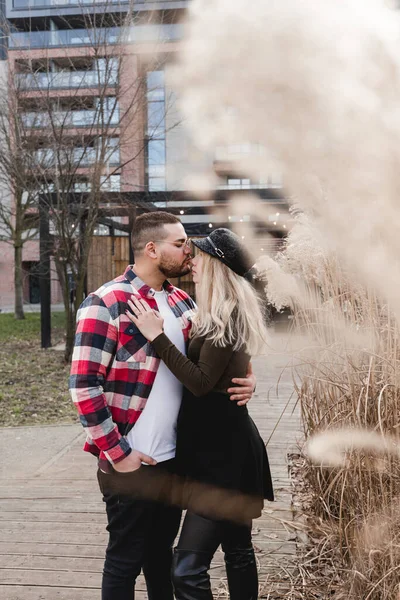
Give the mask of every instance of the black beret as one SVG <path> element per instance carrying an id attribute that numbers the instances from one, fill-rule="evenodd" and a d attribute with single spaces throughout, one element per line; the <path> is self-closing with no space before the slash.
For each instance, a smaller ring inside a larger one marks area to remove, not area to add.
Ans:
<path id="1" fill-rule="evenodd" d="M 218 259 L 240 276 L 244 276 L 251 268 L 255 262 L 242 241 L 238 236 L 228 229 L 224 228 L 217 228 L 208 237 L 194 240 L 191 240 L 195 246 L 204 252 Z"/>

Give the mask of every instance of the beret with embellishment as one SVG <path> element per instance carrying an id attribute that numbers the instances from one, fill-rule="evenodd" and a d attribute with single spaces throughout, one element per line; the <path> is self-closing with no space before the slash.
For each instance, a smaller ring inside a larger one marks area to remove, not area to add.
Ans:
<path id="1" fill-rule="evenodd" d="M 192 240 L 193 244 L 202 251 L 218 259 L 236 273 L 242 277 L 251 269 L 255 262 L 253 258 L 243 242 L 237 235 L 228 229 L 224 228 L 217 228 L 208 237 L 194 240 Z"/>

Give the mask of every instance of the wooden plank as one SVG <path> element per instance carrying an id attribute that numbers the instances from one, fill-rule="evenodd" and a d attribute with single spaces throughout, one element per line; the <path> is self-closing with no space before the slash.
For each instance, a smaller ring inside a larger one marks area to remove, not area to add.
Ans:
<path id="1" fill-rule="evenodd" d="M 56 485 L 47 489 L 35 489 L 35 487 L 14 489 L 9 489 L 1 490 L 0 495 L 0 502 L 10 500 L 22 501 L 29 500 L 35 501 L 50 500 L 76 500 L 77 503 L 86 502 L 84 503 L 101 501 L 102 503 L 100 491 L 96 490 L 87 491 L 83 493 L 82 490 L 66 489 L 59 490 Z"/>
<path id="2" fill-rule="evenodd" d="M 46 541 L 32 540 L 28 542 L 24 541 L 12 541 L 12 535 L 9 540 L 4 540 L 0 541 L 0 554 L 11 554 L 37 556 L 78 557 L 97 558 L 103 558 L 107 540 L 107 537 L 102 538 L 98 536 L 97 544 L 88 542 L 78 543 L 63 541 L 58 542 L 60 543 Z M 284 545 L 289 552 L 295 551 L 295 544 L 289 541 L 285 541 L 270 539 L 264 539 L 258 538 L 255 541 L 256 545 L 263 551 L 270 553 L 279 550 Z"/>
<path id="3" fill-rule="evenodd" d="M 9 532 L 21 532 L 29 535 L 31 540 L 31 534 L 41 532 L 52 532 L 57 531 L 60 535 L 60 541 L 67 538 L 68 534 L 79 533 L 87 535 L 106 535 L 106 523 L 98 523 L 94 522 L 86 523 L 77 523 L 73 521 L 68 522 L 58 521 L 18 521 L 0 521 L 0 532 L 4 531 Z M 282 529 L 280 518 L 271 515 L 270 518 L 262 517 L 254 522 L 254 527 L 258 529 L 264 528 L 267 529 Z M 282 536 L 286 533 L 282 530 Z M 287 516 L 291 516 L 289 512 Z"/>
<path id="4" fill-rule="evenodd" d="M 0 512 L 0 524 L 1 528 L 5 523 L 16 521 L 17 522 L 36 522 L 41 523 L 45 522 L 52 523 L 69 523 L 73 522 L 77 524 L 83 523 L 84 524 L 88 522 L 88 513 L 70 512 L 54 512 L 42 511 L 38 512 L 32 511 L 27 512 L 21 511 L 15 511 L 15 505 L 14 507 L 14 511 Z M 99 512 L 95 514 L 96 523 L 106 525 L 107 521 L 104 509 L 103 512 Z M 92 515 L 92 520 L 94 519 L 94 515 Z"/>
<path id="5" fill-rule="evenodd" d="M 89 255 L 88 264 L 88 289 L 90 293 L 95 290 L 106 282 L 113 278 L 112 251 L 112 238 L 108 236 L 94 236 L 92 239 L 92 244 Z"/>
<path id="6" fill-rule="evenodd" d="M 75 502 L 69 499 L 53 500 L 36 500 L 22 500 L 18 501 L 18 508 L 22 511 L 46 512 L 54 510 L 57 505 L 62 512 L 80 513 L 84 513 L 92 515 L 97 513 L 102 514 L 104 513 L 104 506 L 101 501 L 97 503 Z M 0 500 L 0 511 L 15 511 L 16 504 L 14 500 L 7 499 L 5 500 Z"/>
<path id="7" fill-rule="evenodd" d="M 84 589 L 76 587 L 64 588 L 53 586 L 0 585 L 0 597 L 4 600 L 99 600 L 99 589 Z M 135 594 L 135 600 L 147 600 L 147 595 L 144 592 Z"/>
<path id="8" fill-rule="evenodd" d="M 90 573 L 74 572 L 38 570 L 0 569 L 0 586 L 31 586 L 65 588 L 92 589 L 97 590 L 97 595 L 101 585 L 101 573 Z M 143 577 L 141 575 L 136 582 L 135 591 L 142 592 L 146 592 L 146 585 Z"/>
<path id="9" fill-rule="evenodd" d="M 8 555 L 0 555 L 0 569 L 13 569 L 46 570 L 92 573 L 101 573 L 103 568 L 104 558 L 95 558 L 44 556 Z"/>
<path id="10" fill-rule="evenodd" d="M 116 237 L 114 240 L 114 254 L 112 258 L 113 262 L 113 268 L 115 275 L 113 276 L 117 276 L 123 273 L 129 263 L 129 236 L 124 236 L 122 237 Z"/>
<path id="11" fill-rule="evenodd" d="M 88 522 L 84 523 L 77 523 L 72 520 L 69 522 L 63 522 L 55 521 L 51 522 L 45 521 L 17 521 L 9 520 L 9 521 L 0 521 L 0 532 L 14 532 L 18 531 L 22 532 L 26 535 L 37 534 L 35 533 L 56 531 L 60 534 L 60 538 L 75 533 L 80 533 L 86 535 L 105 534 L 105 523 Z"/>
<path id="12" fill-rule="evenodd" d="M 115 268 L 114 268 L 116 275 L 117 276 L 122 275 L 124 272 L 128 264 L 128 262 L 124 260 L 120 261 L 114 261 Z"/>
<path id="13" fill-rule="evenodd" d="M 71 532 L 62 534 L 53 527 L 53 531 L 32 531 L 29 535 L 29 541 L 38 544 L 66 544 L 83 545 L 87 544 L 91 546 L 100 546 L 105 543 L 107 538 L 105 534 L 97 534 L 73 533 Z M 0 530 L 0 542 L 10 542 L 21 543 L 26 542 L 27 537 L 25 531 L 13 530 Z"/>
<path id="14" fill-rule="evenodd" d="M 80 573 L 102 573 L 104 559 L 94 559 L 47 557 L 35 556 L 27 558 L 23 556 L 0 556 L 0 574 L 2 569 L 24 570 L 28 572 L 32 570 L 67 572 Z M 221 554 L 213 563 L 210 573 L 211 579 L 216 579 L 226 577 L 225 565 Z M 271 574 L 276 570 L 275 560 L 271 563 L 266 562 L 262 556 L 258 570 L 260 575 Z"/>
<path id="15" fill-rule="evenodd" d="M 121 238 L 121 244 L 122 244 L 120 260 L 122 261 L 126 261 L 126 265 L 127 264 L 129 263 L 130 253 L 130 236 L 126 236 Z"/>
<path id="16" fill-rule="evenodd" d="M 10 501 L 17 504 L 28 502 L 41 503 L 51 501 L 55 501 L 57 504 L 62 501 L 65 502 L 75 501 L 76 507 L 78 510 L 82 505 L 86 506 L 96 504 L 97 506 L 104 507 L 102 500 L 101 494 L 99 490 L 92 491 L 88 491 L 84 493 L 73 490 L 68 491 L 67 489 L 58 490 L 56 486 L 47 490 L 42 488 L 38 489 L 28 487 L 24 489 L 6 489 L 1 491 L 0 496 L 0 506 L 2 502 L 6 504 Z M 290 494 L 279 493 L 276 500 L 287 500 Z M 286 471 L 279 471 L 283 473 Z"/>
<path id="17" fill-rule="evenodd" d="M 101 577 L 100 573 L 79 573 L 77 572 L 71 573 L 60 571 L 34 570 L 0 569 L 0 584 L 17 585 L 35 585 L 42 586 L 51 585 L 59 587 L 65 587 L 92 588 L 96 589 L 100 588 L 101 582 Z"/>
<path id="18" fill-rule="evenodd" d="M 0 586 L 41 586 L 65 588 L 93 589 L 99 590 L 101 586 L 101 573 L 67 572 L 65 571 L 47 570 L 0 569 Z M 213 587 L 216 588 L 220 580 L 226 578 L 226 572 L 224 566 L 218 566 L 210 570 L 210 575 Z M 136 583 L 135 589 L 142 592 L 146 592 L 146 585 L 143 577 L 139 577 Z M 266 575 L 272 571 L 267 565 L 260 574 Z"/>
<path id="19" fill-rule="evenodd" d="M 57 485 L 47 489 L 42 487 L 38 488 L 32 487 L 9 489 L 2 489 L 0 493 L 0 501 L 11 499 L 14 500 L 30 500 L 34 501 L 51 500 L 76 500 L 78 504 L 83 501 L 87 504 L 87 501 L 92 502 L 101 501 L 101 492 L 97 489 L 84 491 L 64 488 L 65 489 L 59 489 Z"/>
<path id="20" fill-rule="evenodd" d="M 34 490 L 35 494 L 44 493 L 48 494 L 50 490 L 67 491 L 83 494 L 96 492 L 99 495 L 99 488 L 95 487 L 92 475 L 97 471 L 94 467 L 89 471 L 91 479 L 87 478 L 84 480 L 68 480 L 63 478 L 55 482 L 53 478 L 47 478 L 43 477 L 37 480 L 30 480 L 27 483 L 25 478 L 23 481 L 15 480 L 0 480 L 0 492 L 1 496 L 10 490 L 16 492 L 19 490 Z M 52 480 L 52 485 L 50 488 L 49 483 L 50 479 Z"/>
<path id="21" fill-rule="evenodd" d="M 120 237 L 115 237 L 115 244 L 114 259 L 116 264 L 121 263 L 125 265 L 124 269 L 129 263 L 129 236 L 124 236 Z"/>
<path id="22" fill-rule="evenodd" d="M 0 542 L 0 554 L 30 555 L 55 556 L 61 557 L 104 558 L 105 550 L 105 543 L 97 546 L 86 544 L 81 545 L 67 544 L 40 544 L 26 541 L 21 543 L 15 542 Z"/>
<path id="23" fill-rule="evenodd" d="M 101 533 L 105 531 L 106 524 L 106 520 L 105 516 L 96 515 L 96 521 L 88 522 L 88 517 L 86 513 L 62 513 L 58 516 L 57 513 L 36 513 L 32 512 L 28 513 L 16 513 L 10 513 L 2 514 L 0 520 L 0 529 L 12 530 L 17 529 L 27 531 L 37 531 L 44 530 L 51 531 L 55 528 L 60 531 L 65 532 L 80 532 Z M 256 527 L 264 527 L 268 529 L 281 528 L 281 524 L 280 520 L 285 516 L 292 520 L 292 513 L 289 511 L 276 513 L 265 513 L 258 519 L 254 523 Z"/>

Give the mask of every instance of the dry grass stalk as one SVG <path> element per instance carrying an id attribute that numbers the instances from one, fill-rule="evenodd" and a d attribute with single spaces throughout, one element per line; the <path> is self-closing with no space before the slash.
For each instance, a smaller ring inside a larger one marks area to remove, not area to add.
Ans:
<path id="1" fill-rule="evenodd" d="M 278 307 L 290 305 L 295 313 L 295 328 L 309 341 L 297 359 L 296 384 L 301 404 L 306 436 L 328 429 L 345 427 L 360 428 L 396 437 L 399 425 L 399 356 L 400 288 L 398 278 L 400 253 L 398 179 L 400 125 L 398 101 L 400 91 L 399 14 L 388 11 L 383 0 L 348 0 L 339 3 L 328 0 L 282 0 L 278 2 L 235 0 L 192 0 L 190 32 L 182 52 L 179 70 L 183 101 L 182 108 L 198 143 L 213 153 L 216 146 L 244 141 L 264 146 L 270 154 L 252 153 L 238 164 L 238 170 L 254 177 L 265 176 L 278 167 L 290 192 L 318 218 L 319 234 L 310 222 L 298 223 L 277 263 L 265 258 L 259 264 L 266 274 L 269 300 Z M 387 455 L 377 463 L 376 455 L 365 451 L 349 453 L 346 465 L 330 469 L 307 464 L 307 480 L 313 492 L 313 509 L 323 520 L 327 549 L 331 538 L 341 554 L 342 566 L 349 571 L 347 598 L 368 600 L 393 600 L 399 596 L 398 516 L 392 507 L 400 496 L 400 473 L 398 457 Z M 361 535 L 378 513 L 382 515 L 382 551 L 376 548 L 369 535 Z"/>
<path id="2" fill-rule="evenodd" d="M 290 286 L 280 290 L 282 297 L 289 298 L 295 316 L 294 327 L 304 335 L 307 342 L 297 358 L 296 380 L 306 438 L 325 431 L 309 445 L 309 453 L 318 464 L 306 463 L 307 481 L 313 492 L 312 511 L 324 520 L 326 545 L 340 550 L 340 569 L 347 573 L 346 578 L 348 598 L 379 600 L 397 598 L 400 579 L 400 511 L 394 509 L 400 496 L 400 467 L 398 437 L 400 393 L 399 388 L 399 330 L 397 322 L 387 305 L 382 304 L 373 291 L 356 284 L 356 278 L 327 247 L 319 246 L 312 224 L 305 216 L 300 216 L 285 248 L 268 271 L 267 292 L 269 299 L 279 304 L 275 294 L 278 287 L 272 279 L 274 272 L 281 287 L 286 278 Z"/>

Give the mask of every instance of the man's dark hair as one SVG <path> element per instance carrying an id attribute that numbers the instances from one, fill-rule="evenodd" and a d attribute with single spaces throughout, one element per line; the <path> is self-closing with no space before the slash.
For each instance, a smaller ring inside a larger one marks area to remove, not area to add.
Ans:
<path id="1" fill-rule="evenodd" d="M 142 252 L 148 242 L 158 240 L 162 240 L 167 237 L 167 233 L 164 228 L 164 225 L 180 223 L 180 219 L 171 213 L 161 211 L 157 212 L 144 213 L 136 218 L 132 234 L 132 245 L 134 252 L 138 253 Z"/>

